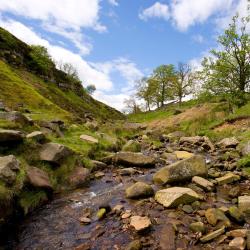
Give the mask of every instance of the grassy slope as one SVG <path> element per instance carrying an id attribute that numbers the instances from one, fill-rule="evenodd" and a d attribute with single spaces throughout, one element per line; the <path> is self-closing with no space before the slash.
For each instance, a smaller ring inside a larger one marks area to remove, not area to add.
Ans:
<path id="1" fill-rule="evenodd" d="M 0 98 L 9 108 L 15 109 L 18 104 L 23 104 L 25 108 L 29 109 L 32 112 L 35 119 L 39 119 L 41 117 L 44 119 L 58 118 L 66 120 L 70 120 L 76 118 L 83 118 L 85 113 L 89 113 L 97 119 L 122 119 L 123 117 L 119 112 L 93 99 L 91 96 L 87 95 L 81 98 L 71 91 L 64 91 L 58 88 L 56 84 L 52 83 L 47 83 L 38 77 L 24 70 L 14 68 L 0 60 Z"/>

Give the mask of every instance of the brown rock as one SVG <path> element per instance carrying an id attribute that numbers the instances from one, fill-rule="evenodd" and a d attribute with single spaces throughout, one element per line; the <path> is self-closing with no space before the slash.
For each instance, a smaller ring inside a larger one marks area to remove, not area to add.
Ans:
<path id="1" fill-rule="evenodd" d="M 88 182 L 90 176 L 90 172 L 87 168 L 77 167 L 71 174 L 69 177 L 69 182 L 72 187 L 80 187 L 84 185 Z"/>
<path id="2" fill-rule="evenodd" d="M 143 231 L 147 229 L 151 226 L 151 222 L 149 218 L 145 216 L 146 217 L 136 216 L 132 216 L 130 221 L 130 225 L 138 232 L 139 232 Z"/>

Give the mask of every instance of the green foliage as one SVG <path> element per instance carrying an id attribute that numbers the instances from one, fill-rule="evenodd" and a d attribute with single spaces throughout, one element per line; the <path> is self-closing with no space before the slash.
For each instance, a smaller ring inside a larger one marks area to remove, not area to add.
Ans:
<path id="1" fill-rule="evenodd" d="M 91 95 L 96 91 L 96 89 L 95 85 L 91 84 L 92 85 L 88 85 L 86 88 L 87 93 Z"/>
<path id="2" fill-rule="evenodd" d="M 244 168 L 250 167 L 250 155 L 248 155 L 244 157 L 239 160 L 237 164 L 239 166 L 237 167 Z"/>

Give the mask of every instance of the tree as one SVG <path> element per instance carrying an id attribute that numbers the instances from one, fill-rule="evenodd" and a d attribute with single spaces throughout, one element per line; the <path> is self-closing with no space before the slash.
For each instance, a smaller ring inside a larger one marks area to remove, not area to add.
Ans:
<path id="1" fill-rule="evenodd" d="M 126 113 L 130 113 L 133 114 L 141 112 L 141 110 L 139 106 L 136 101 L 136 98 L 133 96 L 129 97 L 129 98 L 124 100 L 125 110 Z"/>
<path id="2" fill-rule="evenodd" d="M 31 68 L 35 70 L 39 73 L 43 75 L 49 76 L 52 72 L 52 70 L 55 66 L 48 52 L 47 48 L 44 47 L 39 45 L 31 45 L 31 49 L 30 56 L 32 60 L 31 60 L 30 64 Z"/>
<path id="3" fill-rule="evenodd" d="M 66 73 L 70 78 L 75 80 L 80 81 L 79 78 L 77 70 L 71 63 L 59 63 L 59 69 Z"/>
<path id="4" fill-rule="evenodd" d="M 202 79 L 205 83 L 203 87 L 204 90 L 212 94 L 224 96 L 230 104 L 235 104 L 239 106 L 244 104 L 246 100 L 246 93 L 249 92 L 250 76 L 250 36 L 246 28 L 249 22 L 249 17 L 246 17 L 239 20 L 238 14 L 232 20 L 232 22 L 226 30 L 223 35 L 219 36 L 218 41 L 222 49 L 220 50 L 212 50 L 211 52 L 212 56 L 204 59 L 202 64 L 204 69 L 201 73 Z"/>
<path id="5" fill-rule="evenodd" d="M 88 85 L 86 88 L 87 93 L 91 95 L 96 91 L 96 89 L 95 85 L 91 84 L 92 85 Z"/>
<path id="6" fill-rule="evenodd" d="M 175 79 L 175 72 L 174 65 L 170 64 L 168 65 L 162 65 L 156 68 L 153 73 L 153 79 L 157 81 L 158 83 L 158 88 L 159 92 L 158 93 L 158 97 L 156 94 L 156 98 L 160 101 L 160 105 L 161 107 L 163 106 L 165 101 L 169 99 L 172 99 L 172 93 L 171 86 L 173 82 Z"/>
<path id="7" fill-rule="evenodd" d="M 178 98 L 179 106 L 182 102 L 182 98 L 186 96 L 187 95 L 191 94 L 192 90 L 193 81 L 194 79 L 194 75 L 192 74 L 190 65 L 182 63 L 179 63 L 178 65 L 178 69 L 176 72 L 176 77 L 172 84 L 173 90 L 173 95 Z"/>

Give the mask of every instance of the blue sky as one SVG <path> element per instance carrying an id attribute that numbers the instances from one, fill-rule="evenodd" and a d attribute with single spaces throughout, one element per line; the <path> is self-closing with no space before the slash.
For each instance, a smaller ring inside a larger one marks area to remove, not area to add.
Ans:
<path id="1" fill-rule="evenodd" d="M 75 66 L 84 85 L 95 84 L 97 89 L 93 97 L 121 110 L 123 106 L 123 100 L 133 93 L 133 86 L 138 79 L 151 73 L 154 68 L 161 64 L 184 62 L 192 64 L 194 68 L 199 66 L 200 60 L 212 48 L 217 47 L 216 38 L 230 22 L 231 18 L 237 11 L 244 16 L 247 12 L 247 0 L 118 0 L 21 0 L 0 0 L 0 26 L 5 28 L 24 41 L 30 44 L 40 44 L 47 47 L 54 60 L 59 64 L 63 62 L 70 62 Z"/>

